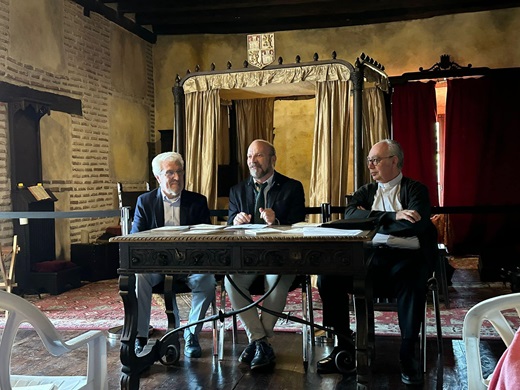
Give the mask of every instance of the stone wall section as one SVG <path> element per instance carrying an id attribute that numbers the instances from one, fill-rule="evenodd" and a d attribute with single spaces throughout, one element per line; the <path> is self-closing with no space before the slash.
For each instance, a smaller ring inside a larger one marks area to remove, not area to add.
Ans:
<path id="1" fill-rule="evenodd" d="M 61 167 L 67 172 L 63 176 L 49 180 L 43 177 L 43 185 L 54 192 L 58 200 L 55 205 L 56 211 L 105 210 L 118 209 L 116 184 L 118 180 L 117 175 L 110 169 L 111 148 L 114 141 L 110 139 L 109 102 L 111 98 L 116 97 L 144 107 L 150 112 L 146 138 L 155 143 L 154 126 L 154 97 L 152 45 L 129 33 L 131 41 L 145 46 L 146 78 L 147 87 L 145 96 L 133 96 L 119 91 L 113 86 L 112 79 L 111 41 L 113 29 L 118 27 L 94 12 L 87 17 L 83 15 L 83 8 L 68 0 L 44 0 L 48 5 L 63 7 L 63 47 L 65 71 L 61 73 L 54 73 L 17 60 L 9 55 L 10 41 L 9 29 L 12 0 L 0 0 L 0 81 L 66 96 L 80 100 L 82 104 L 82 115 L 70 115 L 69 144 L 63 147 L 63 156 L 57 155 L 56 160 L 70 155 L 63 162 L 71 161 L 70 167 Z M 117 217 L 96 219 L 75 219 L 56 221 L 68 227 L 69 237 L 56 237 L 63 247 L 56 252 L 67 259 L 68 255 L 67 245 L 80 241 L 81 230 L 88 230 L 91 240 L 100 236 L 107 227 L 118 223 Z M 0 101 L 0 211 L 11 211 L 7 104 Z M 12 234 L 12 222 L 7 220 L 0 220 L 0 242 L 5 245 L 10 242 Z M 127 187 L 137 186 L 141 179 L 127 183 Z M 42 139 L 42 150 L 45 143 Z"/>

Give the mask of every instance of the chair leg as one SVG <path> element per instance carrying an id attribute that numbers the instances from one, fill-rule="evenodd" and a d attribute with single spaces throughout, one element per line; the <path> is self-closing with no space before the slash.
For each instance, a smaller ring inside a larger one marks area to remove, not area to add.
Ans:
<path id="1" fill-rule="evenodd" d="M 223 360 L 224 345 L 225 331 L 225 318 L 223 321 L 219 323 L 220 328 L 219 329 L 219 339 L 218 356 L 218 360 Z M 226 292 L 224 286 L 224 280 L 222 280 L 221 287 L 220 304 L 221 310 L 224 314 L 226 307 Z"/>
<path id="2" fill-rule="evenodd" d="M 445 246 L 439 243 L 438 248 L 439 255 L 438 262 L 439 279 L 437 279 L 438 284 L 440 283 L 439 287 L 446 309 L 450 308 L 448 285 L 446 270 L 446 257 L 448 253 Z"/>
<path id="3" fill-rule="evenodd" d="M 307 275 L 305 279 L 305 285 L 307 293 L 308 303 L 307 305 L 308 309 L 309 322 L 314 323 L 313 305 L 312 284 L 310 275 Z M 311 344 L 314 348 L 315 344 L 315 328 L 312 326 L 310 326 L 310 337 Z"/>
<path id="4" fill-rule="evenodd" d="M 167 316 L 168 330 L 175 329 L 177 321 L 175 317 L 173 305 L 173 299 L 174 295 L 173 290 L 173 275 L 165 275 L 164 284 L 164 289 L 163 293 L 165 308 L 165 312 Z"/>
<path id="5" fill-rule="evenodd" d="M 428 283 L 432 292 L 432 296 L 435 315 L 436 322 L 437 340 L 438 356 L 439 360 L 443 360 L 443 345 L 441 317 L 439 303 L 439 299 L 437 279 L 434 277 L 429 280 Z"/>
<path id="6" fill-rule="evenodd" d="M 438 362 L 442 363 L 443 357 L 442 329 L 440 312 L 440 308 L 438 286 L 438 282 L 434 275 L 428 281 L 428 289 L 432 294 L 432 300 L 434 309 L 436 326 L 436 331 L 438 358 Z M 427 303 L 426 301 L 425 310 L 425 314 L 423 322 L 421 326 L 421 362 L 424 372 L 426 372 L 426 322 L 427 318 L 426 313 Z"/>
<path id="7" fill-rule="evenodd" d="M 237 317 L 238 316 L 234 315 L 232 317 L 232 335 L 233 343 L 234 345 L 238 343 L 238 328 Z"/>
<path id="8" fill-rule="evenodd" d="M 420 366 L 422 366 L 424 374 L 426 371 L 426 344 L 427 340 L 426 333 L 427 311 L 427 300 L 426 300 L 424 308 L 424 316 L 421 324 L 420 337 Z"/>
<path id="9" fill-rule="evenodd" d="M 307 274 L 302 282 L 302 318 L 307 322 L 314 324 L 312 293 L 312 286 L 310 276 Z M 302 334 L 303 350 L 303 360 L 304 370 L 307 371 L 310 358 L 311 351 L 315 344 L 315 331 L 314 326 L 304 324 L 302 328 L 303 330 Z"/>
<path id="10" fill-rule="evenodd" d="M 214 320 L 212 325 L 213 325 L 212 333 L 213 339 L 213 356 L 219 356 L 220 351 L 219 348 L 219 328 L 218 320 Z M 211 304 L 212 310 L 212 315 L 214 316 L 218 314 L 217 305 L 216 296 L 215 296 Z"/>

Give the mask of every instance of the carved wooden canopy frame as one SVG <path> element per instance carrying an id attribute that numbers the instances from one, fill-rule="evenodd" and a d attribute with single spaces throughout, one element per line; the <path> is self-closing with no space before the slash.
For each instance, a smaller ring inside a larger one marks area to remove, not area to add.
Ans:
<path id="1" fill-rule="evenodd" d="M 363 119 L 362 110 L 362 94 L 364 83 L 369 82 L 373 83 L 387 93 L 389 89 L 388 77 L 384 71 L 384 67 L 376 61 L 363 53 L 355 60 L 355 65 L 343 60 L 336 59 L 336 53 L 332 52 L 332 60 L 318 60 L 318 55 L 314 54 L 314 61 L 300 64 L 300 56 L 296 56 L 296 64 L 284 64 L 280 56 L 277 65 L 268 66 L 262 69 L 250 68 L 246 60 L 243 69 L 232 70 L 228 61 L 228 69 L 220 72 L 215 72 L 213 63 L 210 72 L 200 72 L 197 66 L 194 73 L 189 72 L 183 79 L 177 76 L 175 86 L 173 87 L 175 120 L 173 145 L 175 150 L 184 155 L 186 130 L 185 115 L 185 93 L 217 89 L 228 92 L 226 96 L 230 101 L 235 93 L 252 93 L 264 98 L 268 95 L 273 97 L 284 96 L 309 95 L 309 90 L 302 83 L 310 82 L 338 80 L 352 82 L 353 99 L 354 135 L 354 155 L 355 189 L 362 185 L 364 165 L 364 157 L 361 152 Z M 294 86 L 303 87 L 294 93 Z"/>

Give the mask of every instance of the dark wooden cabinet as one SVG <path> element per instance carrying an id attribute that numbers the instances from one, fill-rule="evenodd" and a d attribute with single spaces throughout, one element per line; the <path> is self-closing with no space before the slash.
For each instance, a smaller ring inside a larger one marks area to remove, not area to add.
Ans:
<path id="1" fill-rule="evenodd" d="M 118 244 L 108 243 L 91 243 L 89 244 L 71 244 L 71 261 L 81 267 L 81 280 L 94 282 L 101 280 L 118 278 L 117 270 L 119 267 L 119 249 Z"/>

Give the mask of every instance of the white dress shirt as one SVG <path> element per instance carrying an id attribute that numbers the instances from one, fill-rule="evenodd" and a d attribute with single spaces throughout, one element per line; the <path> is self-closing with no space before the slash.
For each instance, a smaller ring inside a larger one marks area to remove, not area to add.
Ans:
<path id="1" fill-rule="evenodd" d="M 170 199 L 165 195 L 163 193 L 164 213 L 164 218 L 165 226 L 180 226 L 180 200 L 181 196 L 180 195 L 174 199 Z"/>
<path id="2" fill-rule="evenodd" d="M 371 210 L 382 211 L 399 211 L 404 210 L 399 198 L 401 188 L 402 172 L 397 177 L 386 183 L 378 183 L 378 187 Z M 406 249 L 419 249 L 420 247 L 418 237 L 414 236 L 410 237 L 401 237 L 377 233 L 372 241 L 373 245 L 381 245 L 383 244 L 392 247 Z"/>

